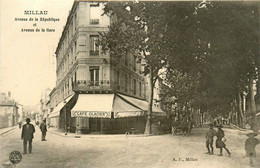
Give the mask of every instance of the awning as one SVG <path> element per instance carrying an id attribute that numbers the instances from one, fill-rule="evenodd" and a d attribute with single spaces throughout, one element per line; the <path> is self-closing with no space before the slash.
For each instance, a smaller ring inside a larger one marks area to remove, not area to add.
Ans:
<path id="1" fill-rule="evenodd" d="M 64 107 L 66 103 L 65 104 L 63 100 L 62 102 L 59 103 L 53 110 L 49 115 L 49 119 L 50 118 L 58 117 L 60 114 L 60 110 Z M 66 100 L 66 102 L 67 102 L 71 101 L 69 100 L 75 95 L 73 94 L 64 100 Z"/>
<path id="2" fill-rule="evenodd" d="M 147 102 L 143 100 L 138 99 L 131 97 L 120 94 L 117 94 L 121 97 L 132 104 L 141 109 L 144 111 L 148 111 L 148 102 Z M 155 106 L 152 107 L 153 115 L 158 116 L 167 116 L 165 115 L 167 114 L 158 107 L 153 107 Z"/>
<path id="3" fill-rule="evenodd" d="M 79 94 L 79 96 L 76 104 L 71 111 L 71 117 L 80 117 L 99 118 L 111 118 L 112 107 L 113 107 L 114 94 Z"/>
<path id="4" fill-rule="evenodd" d="M 132 117 L 139 116 L 143 116 L 144 114 L 142 110 L 135 107 L 131 105 L 123 100 L 118 96 L 115 96 L 114 102 L 113 105 L 113 110 L 112 110 L 114 113 L 114 118 Z"/>

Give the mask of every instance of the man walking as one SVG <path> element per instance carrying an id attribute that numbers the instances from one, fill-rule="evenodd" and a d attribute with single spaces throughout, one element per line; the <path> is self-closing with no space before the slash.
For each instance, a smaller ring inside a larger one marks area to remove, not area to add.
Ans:
<path id="1" fill-rule="evenodd" d="M 208 150 L 207 154 L 213 155 L 214 153 L 213 143 L 213 139 L 216 134 L 216 132 L 213 128 L 213 124 L 209 124 L 210 127 L 207 133 L 206 134 L 206 146 Z M 211 152 L 210 150 L 211 147 Z"/>
<path id="2" fill-rule="evenodd" d="M 26 124 L 23 125 L 22 130 L 21 139 L 23 139 L 24 153 L 22 154 L 26 154 L 27 152 L 27 142 L 29 142 L 29 153 L 32 153 L 32 140 L 34 137 L 33 135 L 35 131 L 35 127 L 31 124 L 30 123 L 30 118 L 26 118 Z"/>
<path id="3" fill-rule="evenodd" d="M 42 133 L 42 141 L 46 141 L 46 138 L 45 140 L 47 130 L 46 119 L 45 120 L 44 118 L 43 123 L 40 124 L 40 128 Z"/>

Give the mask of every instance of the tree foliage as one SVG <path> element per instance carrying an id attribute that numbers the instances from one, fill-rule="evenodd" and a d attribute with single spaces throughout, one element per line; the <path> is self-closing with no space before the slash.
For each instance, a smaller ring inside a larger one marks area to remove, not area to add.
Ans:
<path id="1" fill-rule="evenodd" d="M 197 75 L 196 79 L 198 84 L 196 88 L 193 87 L 192 92 L 187 93 L 182 91 L 183 95 L 174 94 L 178 97 L 182 97 L 185 95 L 189 98 L 188 102 L 193 102 L 193 107 L 201 108 L 212 111 L 220 111 L 223 113 L 230 110 L 232 101 L 237 98 L 239 92 L 248 91 L 248 84 L 249 78 L 256 78 L 255 60 L 258 55 L 258 11 L 256 6 L 239 2 L 213 2 L 200 9 L 197 9 L 195 14 L 190 11 L 186 14 L 185 18 L 190 18 L 182 21 L 181 25 L 190 25 L 187 27 L 179 27 L 181 38 L 177 37 L 168 42 L 173 44 L 172 53 L 175 51 L 177 54 L 169 58 L 170 68 L 176 69 L 186 75 L 186 73 L 192 76 Z M 168 76 L 173 76 L 172 71 L 168 71 Z M 174 87 L 181 88 L 175 83 L 171 83 Z M 190 93 L 195 95 L 190 97 Z"/>
<path id="2" fill-rule="evenodd" d="M 120 59 L 120 57 L 129 53 L 145 61 L 144 70 L 145 75 L 149 74 L 152 89 L 159 75 L 159 73 L 163 68 L 167 73 L 165 80 L 173 91 L 168 93 L 175 97 L 174 101 L 183 104 L 187 103 L 194 108 L 198 108 L 206 112 L 210 112 L 215 116 L 219 114 L 226 115 L 231 108 L 231 103 L 238 98 L 238 93 L 248 92 L 250 79 L 255 79 L 257 74 L 256 69 L 256 62 L 259 50 L 258 44 L 259 42 L 258 19 L 259 15 L 257 6 L 253 3 L 241 2 L 208 2 L 204 1 L 200 2 L 142 2 L 109 2 L 105 5 L 104 14 L 111 16 L 112 20 L 109 33 L 102 33 L 100 42 L 102 46 L 103 51 L 108 51 Z M 149 104 L 149 114 L 151 114 L 151 105 L 153 93 L 151 93 Z"/>

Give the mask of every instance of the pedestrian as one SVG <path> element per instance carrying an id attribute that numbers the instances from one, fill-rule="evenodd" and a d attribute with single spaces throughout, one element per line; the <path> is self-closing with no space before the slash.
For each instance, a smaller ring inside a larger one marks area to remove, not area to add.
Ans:
<path id="1" fill-rule="evenodd" d="M 22 125 L 22 124 L 21 120 L 18 124 L 19 124 L 19 129 L 21 129 Z"/>
<path id="2" fill-rule="evenodd" d="M 223 126 L 221 125 L 220 125 L 215 126 L 219 129 L 218 130 L 216 134 L 217 137 L 216 142 L 216 148 L 220 148 L 220 152 L 219 156 L 223 156 L 223 152 L 222 154 L 223 148 L 227 151 L 229 158 L 231 155 L 231 154 L 227 147 L 226 146 L 225 141 L 224 143 L 225 139 L 225 135 L 223 129 L 222 131 Z"/>
<path id="3" fill-rule="evenodd" d="M 210 127 L 207 133 L 206 134 L 206 146 L 208 151 L 207 154 L 212 155 L 214 154 L 214 150 L 213 145 L 214 137 L 216 134 L 216 132 L 213 128 L 213 124 L 209 124 Z M 211 147 L 211 152 L 210 150 Z"/>
<path id="4" fill-rule="evenodd" d="M 247 133 L 249 134 L 245 134 L 249 137 L 246 141 L 245 144 L 246 156 L 249 157 L 250 157 L 250 161 L 249 163 L 252 168 L 254 166 L 253 161 L 253 157 L 256 157 L 256 150 L 255 148 L 258 143 L 259 145 L 259 140 L 254 137 L 258 135 L 255 133 Z"/>
<path id="5" fill-rule="evenodd" d="M 46 138 L 45 140 L 47 130 L 46 119 L 45 120 L 44 118 L 43 123 L 40 124 L 40 128 L 42 133 L 42 141 L 46 141 Z"/>
<path id="6" fill-rule="evenodd" d="M 27 142 L 29 142 L 29 153 L 32 153 L 32 140 L 34 137 L 35 127 L 31 124 L 30 123 L 30 118 L 26 118 L 26 124 L 23 125 L 22 130 L 21 139 L 23 139 L 23 141 L 24 153 L 22 154 L 26 154 L 27 152 Z"/>

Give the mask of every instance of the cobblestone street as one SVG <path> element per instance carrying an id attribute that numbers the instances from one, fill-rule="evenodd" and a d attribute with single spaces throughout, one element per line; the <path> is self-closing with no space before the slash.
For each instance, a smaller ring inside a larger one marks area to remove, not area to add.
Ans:
<path id="1" fill-rule="evenodd" d="M 200 168 L 244 168 L 248 167 L 248 158 L 245 157 L 244 144 L 246 137 L 244 132 L 231 129 L 224 129 L 227 139 L 227 146 L 230 150 L 232 154 L 230 158 L 225 152 L 223 157 L 218 156 L 219 150 L 215 148 L 215 155 L 207 155 L 205 144 L 205 128 L 198 128 L 194 129 L 192 135 L 186 137 L 180 136 L 171 136 L 170 134 L 157 136 L 151 136 L 147 137 L 141 136 L 109 135 L 81 135 L 79 139 L 74 136 L 62 136 L 52 131 L 47 131 L 47 141 L 41 141 L 41 136 L 40 131 L 37 126 L 35 136 L 33 143 L 33 154 L 23 155 L 22 162 L 16 165 L 17 168 L 33 167 L 42 168 L 50 168 L 55 167 L 66 168 L 77 167 L 75 168 L 98 167 L 127 167 L 144 168 L 142 167 L 157 168 L 185 167 Z M 8 162 L 8 157 L 10 152 L 16 150 L 23 152 L 22 140 L 20 138 L 21 131 L 18 127 L 0 136 L 1 144 L 1 152 L 0 157 L 1 164 Z M 255 162 L 255 167 L 260 167 L 260 162 Z M 256 159 L 259 160 L 259 153 Z M 256 150 L 259 151 L 259 145 Z"/>

